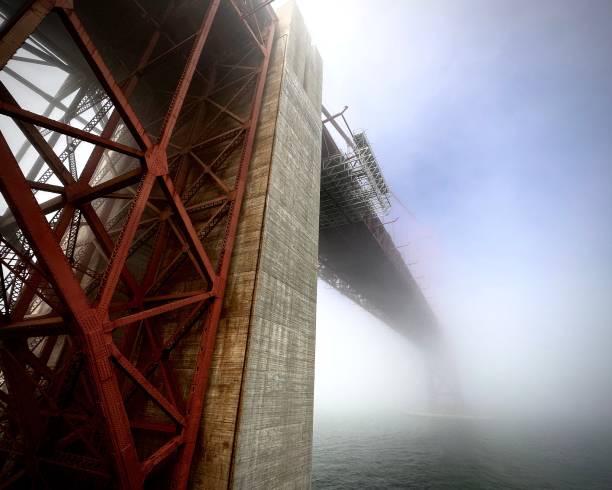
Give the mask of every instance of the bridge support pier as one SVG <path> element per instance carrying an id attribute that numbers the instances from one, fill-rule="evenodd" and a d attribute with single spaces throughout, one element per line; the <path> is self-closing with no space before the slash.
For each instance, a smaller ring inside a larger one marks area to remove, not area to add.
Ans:
<path id="1" fill-rule="evenodd" d="M 240 488 L 306 488 L 310 487 L 315 339 L 315 330 L 321 137 L 321 116 L 322 64 L 318 53 L 311 45 L 303 19 L 290 1 L 279 12 L 279 24 L 268 75 L 243 207 L 230 272 L 223 314 L 218 330 L 210 380 L 200 432 L 200 443 L 191 477 L 193 489 Z"/>
<path id="2" fill-rule="evenodd" d="M 23 0 L 19 2 L 0 1 L 0 14 L 7 19 L 0 30 L 0 254 L 0 488 L 76 487 L 103 490 L 267 488 L 308 488 L 310 484 L 321 133 L 321 60 L 311 45 L 302 19 L 290 2 L 280 14 L 280 23 L 264 0 L 200 0 L 196 2 Z"/>

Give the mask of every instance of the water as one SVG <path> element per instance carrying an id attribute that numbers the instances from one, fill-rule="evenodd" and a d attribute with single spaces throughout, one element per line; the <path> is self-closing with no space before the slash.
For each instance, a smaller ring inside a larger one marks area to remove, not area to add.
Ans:
<path id="1" fill-rule="evenodd" d="M 406 415 L 394 416 L 340 418 L 318 417 L 315 422 L 313 457 L 313 489 L 574 489 L 578 490 L 601 489 L 612 489 L 612 425 L 581 424 L 523 423 L 496 420 L 437 418 Z"/>

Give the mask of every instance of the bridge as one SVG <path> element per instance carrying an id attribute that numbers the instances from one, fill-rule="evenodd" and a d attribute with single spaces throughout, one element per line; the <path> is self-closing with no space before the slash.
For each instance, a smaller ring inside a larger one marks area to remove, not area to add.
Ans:
<path id="1" fill-rule="evenodd" d="M 324 124 L 322 144 L 319 233 L 319 274 L 326 282 L 389 325 L 419 343 L 428 344 L 438 337 L 436 320 L 425 298 L 381 220 L 390 207 L 390 192 L 370 143 L 364 131 L 354 135 L 343 113 L 333 116 L 323 107 Z M 333 136 L 333 132 L 347 148 L 344 152 Z M 335 120 L 341 118 L 344 124 L 340 124 Z"/>
<path id="2" fill-rule="evenodd" d="M 388 189 L 367 136 L 339 125 L 343 115 L 321 114 L 322 63 L 300 15 L 290 1 L 276 14 L 266 0 L 110 0 L 103 2 L 60 0 L 0 0 L 3 22 L 0 33 L 0 193 L 0 463 L 0 488 L 180 489 L 310 487 L 316 293 L 317 275 L 381 319 L 422 345 L 434 345 L 439 334 L 432 312 L 380 220 L 388 202 Z"/>

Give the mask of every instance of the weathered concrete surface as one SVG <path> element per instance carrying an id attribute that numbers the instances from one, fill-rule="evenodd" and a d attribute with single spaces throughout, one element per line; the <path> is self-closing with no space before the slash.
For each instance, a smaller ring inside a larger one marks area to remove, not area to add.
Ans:
<path id="1" fill-rule="evenodd" d="M 238 488 L 310 488 L 318 245 L 321 136 L 321 98 L 322 66 L 319 54 L 312 46 L 302 18 L 291 1 L 279 12 L 279 24 L 267 82 L 247 190 L 234 252 L 223 317 L 219 328 L 202 426 L 201 446 L 196 458 L 191 487 L 195 489 Z"/>

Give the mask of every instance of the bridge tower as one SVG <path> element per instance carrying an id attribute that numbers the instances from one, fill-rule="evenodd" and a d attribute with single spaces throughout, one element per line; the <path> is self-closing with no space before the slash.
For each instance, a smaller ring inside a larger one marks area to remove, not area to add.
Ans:
<path id="1" fill-rule="evenodd" d="M 310 483 L 321 128 L 321 63 L 298 13 L 288 4 L 278 19 L 266 0 L 75 0 L 0 0 L 3 23 L 0 32 L 0 161 L 0 488 L 244 488 L 307 487 Z"/>

